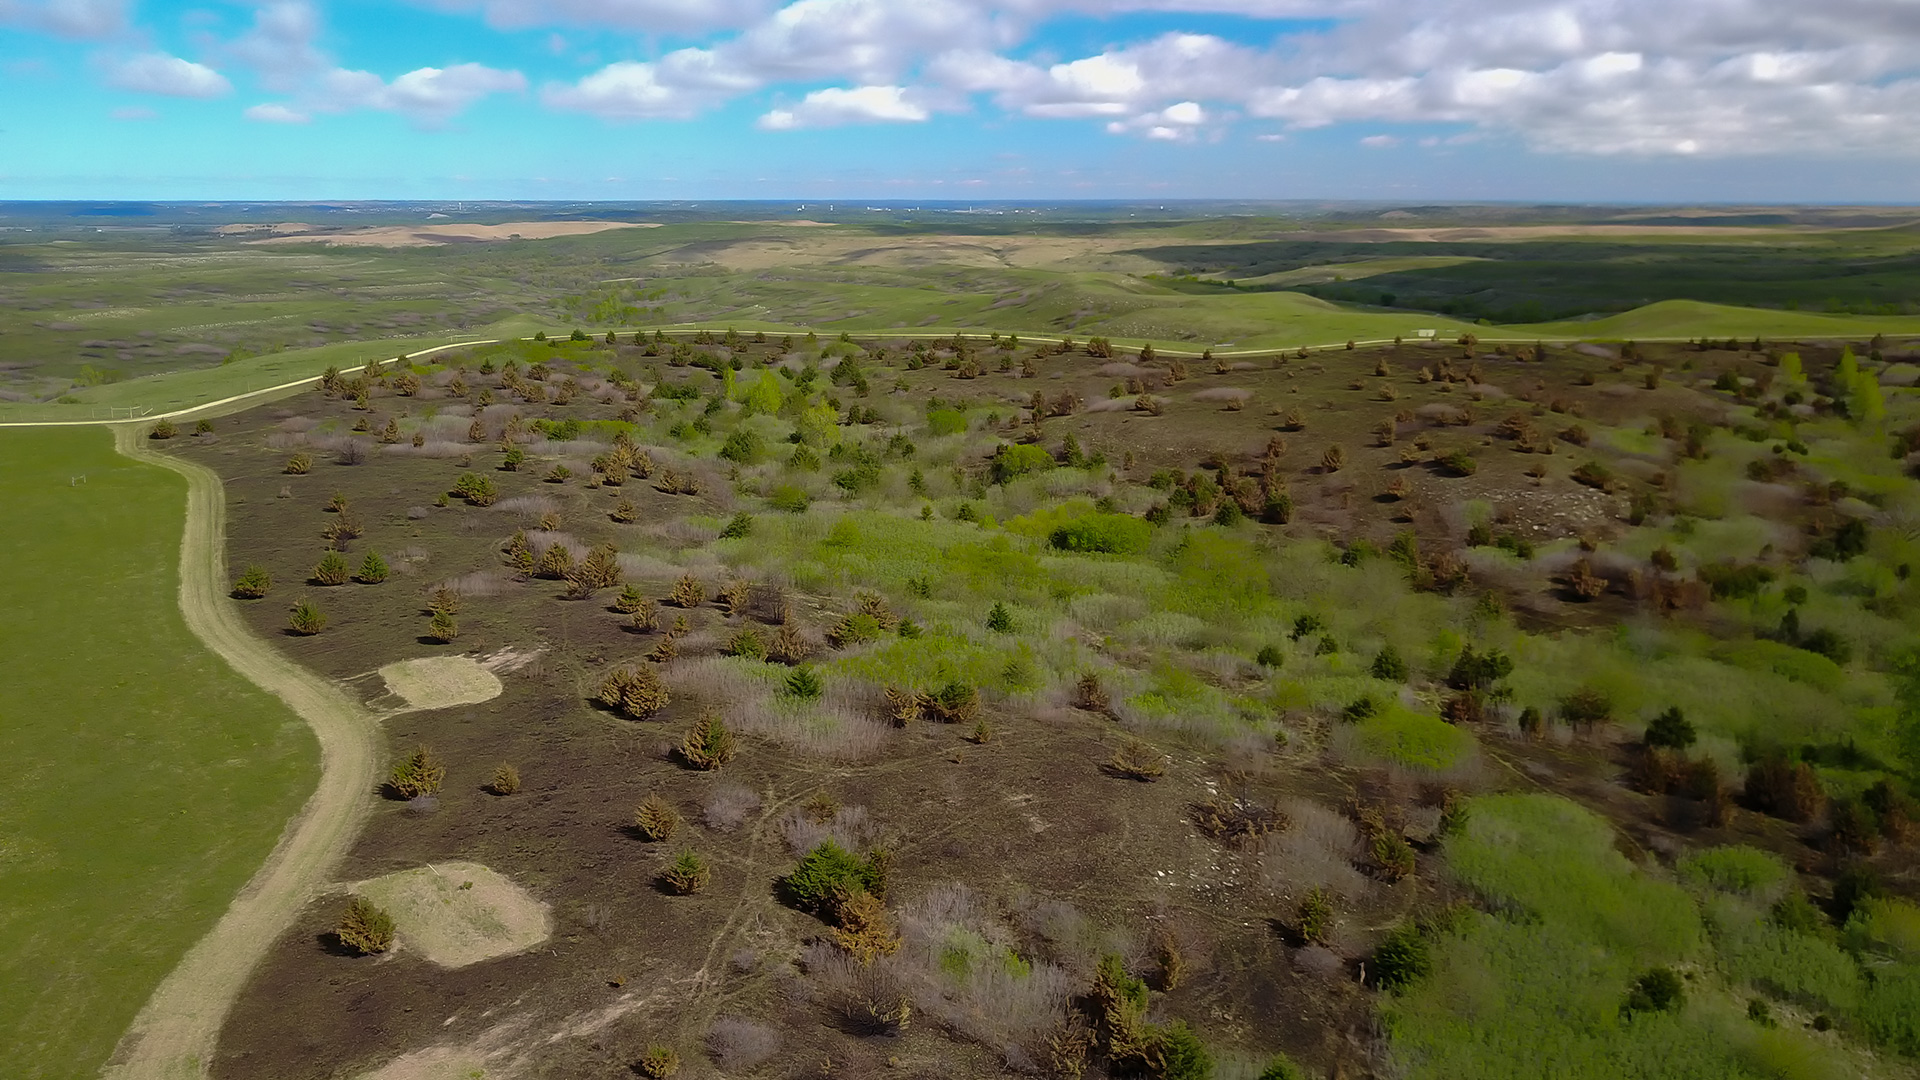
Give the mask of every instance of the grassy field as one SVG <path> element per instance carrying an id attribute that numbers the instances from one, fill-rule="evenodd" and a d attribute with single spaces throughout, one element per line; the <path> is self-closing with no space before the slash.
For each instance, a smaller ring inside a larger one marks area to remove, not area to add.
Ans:
<path id="1" fill-rule="evenodd" d="M 284 824 L 312 788 L 315 750 L 306 729 L 277 701 L 245 683 L 189 635 L 178 612 L 176 590 L 185 483 L 173 474 L 119 457 L 105 429 L 0 431 L 0 491 L 21 516 L 0 546 L 9 568 L 8 615 L 0 629 L 0 748 L 17 773 L 0 798 L 0 1035 L 10 1075 L 39 1078 L 93 1076 L 158 980 L 213 921 L 271 848 Z"/>

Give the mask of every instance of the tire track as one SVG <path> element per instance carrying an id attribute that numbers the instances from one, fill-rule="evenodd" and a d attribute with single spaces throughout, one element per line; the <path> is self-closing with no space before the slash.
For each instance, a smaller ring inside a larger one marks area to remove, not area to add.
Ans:
<path id="1" fill-rule="evenodd" d="M 287 827 L 273 851 L 213 927 L 160 983 L 120 1042 L 102 1075 L 110 1080 L 201 1080 L 207 1075 L 221 1027 L 239 993 L 266 952 L 305 904 L 322 892 L 370 814 L 381 736 L 375 717 L 336 686 L 288 659 L 244 626 L 226 595 L 224 487 L 216 474 L 202 466 L 151 451 L 143 443 L 144 424 L 115 425 L 116 448 L 128 457 L 172 470 L 189 481 L 188 508 L 181 547 L 179 603 L 188 627 L 204 644 L 248 680 L 280 698 L 312 728 L 321 749 L 321 776 L 317 789 Z"/>

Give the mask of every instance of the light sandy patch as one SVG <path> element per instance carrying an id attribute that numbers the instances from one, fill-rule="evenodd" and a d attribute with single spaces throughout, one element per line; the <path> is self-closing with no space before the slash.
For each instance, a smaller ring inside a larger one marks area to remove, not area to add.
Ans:
<path id="1" fill-rule="evenodd" d="M 330 245 L 400 247 L 435 246 L 461 242 L 489 242 L 516 239 L 534 240 L 591 234 L 615 229 L 659 227 L 659 223 L 643 223 L 592 221 L 549 221 L 545 222 L 514 222 L 491 225 L 481 224 L 437 224 L 418 226 L 374 226 L 338 232 L 310 232 L 246 241 L 253 244 L 324 243 Z"/>
<path id="2" fill-rule="evenodd" d="M 546 940 L 553 930 L 548 906 L 502 875 L 479 863 L 454 862 L 433 864 L 360 882 L 350 890 L 386 910 L 394 920 L 396 937 L 403 949 L 417 951 L 431 962 L 444 967 L 460 967 L 524 950 Z"/>
<path id="3" fill-rule="evenodd" d="M 362 1074 L 356 1080 L 474 1080 L 501 1075 L 487 1070 L 484 1057 L 472 1050 L 452 1047 L 434 1047 L 404 1055 L 376 1070 Z"/>
<path id="4" fill-rule="evenodd" d="M 533 649 L 518 649 L 508 646 L 481 658 L 480 663 L 490 671 L 499 674 L 514 672 L 526 667 L 543 655 L 543 650 Z"/>
<path id="5" fill-rule="evenodd" d="M 222 235 L 242 235 L 252 233 L 266 233 L 276 235 L 286 235 L 310 232 L 316 228 L 308 223 L 292 222 L 280 223 L 239 223 L 220 226 L 214 231 Z"/>
<path id="6" fill-rule="evenodd" d="M 498 676 L 480 661 L 467 657 L 430 657 L 397 662 L 380 668 L 379 672 L 389 692 L 407 703 L 404 712 L 482 703 L 500 695 L 504 688 Z"/>

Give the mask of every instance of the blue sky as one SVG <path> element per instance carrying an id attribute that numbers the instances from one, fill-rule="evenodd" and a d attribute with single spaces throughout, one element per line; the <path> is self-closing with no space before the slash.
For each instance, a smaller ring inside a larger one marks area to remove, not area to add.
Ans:
<path id="1" fill-rule="evenodd" d="M 1920 0 L 1406 0 L 418 0 L 279 0 L 263 4 L 63 0 L 0 1 L 0 198 L 285 199 L 421 198 L 800 199 L 1341 198 L 1427 200 L 1920 202 Z"/>

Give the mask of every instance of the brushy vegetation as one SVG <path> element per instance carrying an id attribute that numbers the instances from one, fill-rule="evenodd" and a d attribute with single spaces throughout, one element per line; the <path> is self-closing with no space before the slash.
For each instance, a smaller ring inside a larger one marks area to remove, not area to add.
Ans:
<path id="1" fill-rule="evenodd" d="M 355 898 L 347 904 L 335 934 L 344 947 L 363 956 L 386 952 L 393 947 L 395 935 L 394 924 L 390 914 L 363 898 Z"/>
<path id="2" fill-rule="evenodd" d="M 1540 1038 L 1570 1076 L 1632 1070 L 1671 1053 L 1684 1076 L 1752 1064 L 1743 1039 L 1686 1039 L 1731 993 L 1764 1000 L 1782 1016 L 1807 1001 L 1854 1039 L 1898 1045 L 1888 1005 L 1872 1013 L 1854 962 L 1807 943 L 1794 890 L 1738 854 L 1665 868 L 1621 859 L 1605 826 L 1550 799 L 1471 798 L 1473 792 L 1537 786 L 1586 798 L 1606 746 L 1625 753 L 1634 795 L 1613 794 L 1674 831 L 1741 826 L 1755 812 L 1787 818 L 1834 858 L 1865 859 L 1903 842 L 1905 539 L 1876 522 L 1901 511 L 1899 466 L 1841 466 L 1870 438 L 1833 404 L 1776 403 L 1757 388 L 1771 367 L 1759 346 L 1694 350 L 1753 374 L 1694 373 L 1672 347 L 1649 366 L 1597 345 L 1545 359 L 1546 347 L 1488 352 L 1466 333 L 1365 359 L 1376 374 L 1347 395 L 1312 354 L 1263 357 L 1253 364 L 1005 342 L 767 342 L 649 337 L 501 345 L 452 422 L 418 423 L 455 437 L 466 424 L 473 459 L 427 489 L 497 497 L 491 510 L 450 507 L 468 530 L 517 519 L 499 550 L 501 578 L 565 584 L 566 600 L 610 589 L 581 677 L 607 711 L 672 723 L 678 762 L 703 772 L 723 765 L 737 738 L 753 746 L 752 772 L 789 778 L 786 754 L 813 756 L 854 768 L 916 752 L 958 767 L 994 769 L 1044 739 L 1063 784 L 1103 785 L 1100 802 L 1130 821 L 1147 806 L 1256 860 L 1272 918 L 1298 934 L 1298 969 L 1325 981 L 1351 977 L 1362 964 L 1392 1022 L 1389 1047 L 1419 1075 L 1499 1075 Z M 819 917 L 822 979 L 850 1032 L 896 1032 L 939 993 L 888 984 L 916 954 L 911 896 L 898 912 L 871 876 L 884 874 L 883 832 L 852 811 L 810 808 L 779 819 L 791 850 L 807 854 L 778 893 Z M 1052 1033 L 1096 1065 L 1154 1071 L 1200 1067 L 1210 1022 L 1172 988 L 1194 979 L 1172 936 L 1152 938 L 1154 980 L 1173 1013 L 1147 1031 Z M 1319 393 L 1227 432 L 1195 403 L 1251 400 L 1190 386 L 1235 371 L 1261 394 Z M 1353 787 L 1338 812 L 1273 794 L 1302 775 Z M 699 814 L 718 837 L 750 815 L 722 799 Z M 1167 445 L 1127 440 L 1133 423 L 1169 429 Z M 561 395 L 593 400 L 600 419 L 569 415 Z M 1427 897 L 1470 896 L 1474 908 L 1427 910 Z M 1502 1012 L 1492 1028 L 1455 1015 L 1472 1007 Z M 552 584 L 533 584 L 516 603 L 546 603 Z M 663 839 L 673 828 L 635 820 L 638 836 Z M 711 855 L 731 875 L 738 851 Z"/>

